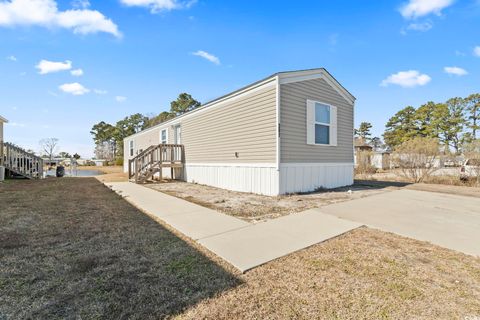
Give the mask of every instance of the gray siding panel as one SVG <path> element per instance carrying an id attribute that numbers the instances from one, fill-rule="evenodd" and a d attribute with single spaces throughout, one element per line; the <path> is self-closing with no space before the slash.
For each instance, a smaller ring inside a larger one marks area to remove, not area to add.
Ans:
<path id="1" fill-rule="evenodd" d="M 187 163 L 274 163 L 276 156 L 276 92 L 274 84 L 269 87 L 253 92 L 232 102 L 229 102 L 222 106 L 210 108 L 197 115 L 186 119 L 181 122 L 182 128 L 182 137 L 185 149 Z M 239 158 L 235 158 L 235 151 L 239 154 Z"/>
<path id="2" fill-rule="evenodd" d="M 353 106 L 348 103 L 342 96 L 323 79 L 314 79 L 305 81 L 281 85 L 280 94 L 280 110 L 281 136 L 280 151 L 282 163 L 312 163 L 353 162 Z M 307 99 L 315 100 L 327 103 L 337 107 L 337 146 L 329 146 L 307 145 L 306 130 L 306 103 Z"/>
<path id="3" fill-rule="evenodd" d="M 181 125 L 181 141 L 185 148 L 186 163 L 275 163 L 276 159 L 276 86 L 272 84 L 217 106 L 212 106 L 173 123 Z M 135 153 L 152 145 L 160 143 L 160 131 L 168 127 L 168 143 L 174 143 L 174 131 L 172 125 L 167 124 L 125 140 L 125 154 L 128 155 L 128 143 L 132 138 L 135 142 Z M 235 158 L 235 151 L 239 154 L 239 158 Z"/>

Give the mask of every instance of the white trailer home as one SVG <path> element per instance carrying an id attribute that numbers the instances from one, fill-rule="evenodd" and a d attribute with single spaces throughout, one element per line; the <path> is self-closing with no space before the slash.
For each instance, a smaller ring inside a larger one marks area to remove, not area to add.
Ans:
<path id="1" fill-rule="evenodd" d="M 353 122 L 355 97 L 351 94 L 324 68 L 298 71 L 280 72 L 207 103 L 197 109 L 125 138 L 124 143 L 124 170 L 134 176 L 143 173 L 143 177 L 151 177 L 160 171 L 152 169 L 168 153 L 175 169 L 168 170 L 175 177 L 180 177 L 187 181 L 238 191 L 270 195 L 312 191 L 319 188 L 333 188 L 352 184 L 354 175 Z M 149 159 L 146 165 L 139 165 L 138 158 Z M 153 155 L 152 150 L 157 150 L 157 159 Z M 159 169 L 165 175 L 165 169 Z"/>

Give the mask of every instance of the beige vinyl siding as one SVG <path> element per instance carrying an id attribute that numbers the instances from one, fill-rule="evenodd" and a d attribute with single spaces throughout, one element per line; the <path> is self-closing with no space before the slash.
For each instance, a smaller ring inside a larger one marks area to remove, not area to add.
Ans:
<path id="1" fill-rule="evenodd" d="M 257 90 L 219 106 L 213 106 L 181 121 L 182 131 L 182 142 L 185 146 L 186 163 L 274 163 L 276 158 L 276 88 L 272 82 L 268 87 Z M 239 157 L 235 158 L 235 152 L 238 152 Z"/>
<path id="2" fill-rule="evenodd" d="M 353 162 L 353 105 L 349 104 L 340 94 L 323 79 L 316 79 L 286 84 L 282 84 L 280 90 L 280 121 L 281 125 L 280 134 L 280 155 L 281 163 L 342 163 Z M 306 114 L 306 103 L 307 99 L 323 102 L 337 107 L 337 146 L 329 146 L 307 145 Z"/>

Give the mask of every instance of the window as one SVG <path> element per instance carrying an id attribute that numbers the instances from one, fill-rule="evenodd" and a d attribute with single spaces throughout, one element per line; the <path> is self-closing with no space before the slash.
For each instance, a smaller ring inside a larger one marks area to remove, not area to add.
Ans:
<path id="1" fill-rule="evenodd" d="M 134 142 L 132 139 L 129 143 L 129 153 L 132 158 L 134 155 Z"/>
<path id="2" fill-rule="evenodd" d="M 315 144 L 323 144 L 330 145 L 330 106 L 316 102 L 315 105 Z"/>
<path id="3" fill-rule="evenodd" d="M 337 146 L 337 107 L 317 101 L 307 100 L 306 118 L 307 126 L 306 130 L 307 136 L 307 144 L 314 145 Z"/>
<path id="4" fill-rule="evenodd" d="M 167 129 L 163 129 L 162 131 L 161 129 L 161 143 L 163 144 L 167 144 L 167 139 L 168 141 L 167 134 Z"/>

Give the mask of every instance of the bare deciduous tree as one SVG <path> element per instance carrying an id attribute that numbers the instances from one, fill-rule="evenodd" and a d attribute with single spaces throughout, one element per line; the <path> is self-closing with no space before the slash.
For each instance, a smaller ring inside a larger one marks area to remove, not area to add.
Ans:
<path id="1" fill-rule="evenodd" d="M 402 176 L 415 183 L 421 182 L 430 176 L 433 172 L 437 170 L 435 163 L 439 158 L 440 153 L 439 148 L 439 143 L 437 139 L 417 137 L 404 142 L 395 149 L 392 160 L 395 166 L 399 168 L 399 172 Z"/>
<path id="2" fill-rule="evenodd" d="M 376 168 L 372 165 L 372 158 L 374 154 L 372 151 L 360 151 L 356 152 L 356 164 L 355 173 L 359 175 L 362 178 L 370 179 L 372 175 L 376 172 Z"/>
<path id="3" fill-rule="evenodd" d="M 55 138 L 47 138 L 40 140 L 40 142 L 39 143 L 45 155 L 51 160 L 53 159 L 54 155 L 58 148 L 58 145 L 59 139 Z"/>

